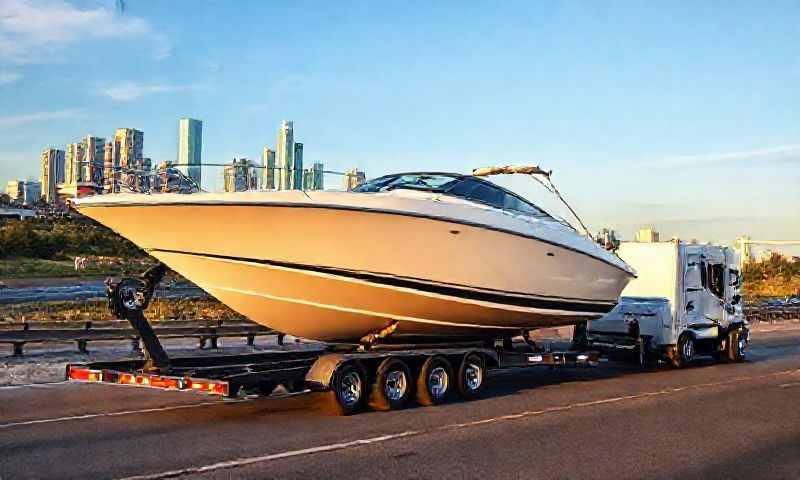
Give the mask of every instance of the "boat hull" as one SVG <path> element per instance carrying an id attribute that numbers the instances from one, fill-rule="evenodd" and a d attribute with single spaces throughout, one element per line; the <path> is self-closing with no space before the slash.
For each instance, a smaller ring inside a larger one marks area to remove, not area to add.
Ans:
<path id="1" fill-rule="evenodd" d="M 321 206 L 275 204 L 201 205 L 100 205 L 83 205 L 80 211 L 120 233 L 230 307 L 258 323 L 292 335 L 328 342 L 353 342 L 393 325 L 392 340 L 413 339 L 480 338 L 516 334 L 519 330 L 571 324 L 598 318 L 612 309 L 631 274 L 611 264 L 570 249 L 513 232 L 502 231 L 452 219 L 435 218 L 391 212 Z"/>

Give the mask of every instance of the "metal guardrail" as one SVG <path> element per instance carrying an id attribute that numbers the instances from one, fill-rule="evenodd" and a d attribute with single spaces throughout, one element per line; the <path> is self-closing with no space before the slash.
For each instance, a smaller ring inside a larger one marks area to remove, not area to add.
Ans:
<path id="1" fill-rule="evenodd" d="M 85 322 L 31 322 L 0 324 L 0 343 L 13 345 L 13 355 L 18 356 L 24 355 L 24 346 L 28 343 L 76 342 L 79 352 L 88 354 L 88 343 L 92 341 L 126 340 L 131 342 L 132 350 L 136 353 L 141 352 L 139 337 L 127 321 L 89 321 Z M 199 348 L 204 349 L 210 344 L 210 348 L 214 349 L 218 348 L 218 339 L 226 337 L 247 337 L 247 345 L 253 345 L 257 336 L 277 335 L 279 344 L 283 343 L 284 334 L 260 325 L 239 320 L 210 322 L 179 321 L 155 321 L 151 323 L 156 334 L 161 338 L 198 338 Z"/>
<path id="2" fill-rule="evenodd" d="M 745 306 L 743 312 L 748 321 L 752 323 L 761 322 L 766 322 L 773 323 L 777 321 L 783 321 L 800 320 L 800 304 L 788 304 L 786 305 L 753 305 Z"/>

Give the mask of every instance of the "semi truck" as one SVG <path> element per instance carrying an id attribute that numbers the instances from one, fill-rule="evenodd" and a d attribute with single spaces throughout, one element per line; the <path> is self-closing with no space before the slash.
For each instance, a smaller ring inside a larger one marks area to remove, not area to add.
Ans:
<path id="1" fill-rule="evenodd" d="M 637 271 L 637 277 L 623 291 L 619 304 L 607 315 L 598 320 L 588 322 L 585 328 L 576 330 L 576 343 L 591 349 L 607 352 L 627 352 L 643 364 L 664 361 L 675 367 L 686 367 L 699 355 L 708 355 L 722 362 L 740 362 L 745 360 L 748 341 L 749 326 L 743 314 L 740 290 L 741 278 L 737 253 L 729 247 L 707 244 L 694 244 L 675 239 L 671 241 L 653 243 L 621 242 L 617 254 Z"/>

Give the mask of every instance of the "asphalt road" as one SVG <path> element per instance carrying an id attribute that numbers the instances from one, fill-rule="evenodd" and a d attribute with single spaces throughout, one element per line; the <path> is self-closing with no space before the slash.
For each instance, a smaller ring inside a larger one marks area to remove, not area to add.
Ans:
<path id="1" fill-rule="evenodd" d="M 369 412 L 350 417 L 333 417 L 325 394 L 305 394 L 279 399 L 271 398 L 231 401 L 185 393 L 155 391 L 132 387 L 68 384 L 0 388 L 0 478 L 169 478 L 181 476 L 211 478 L 800 478 L 800 330 L 754 333 L 749 363 L 721 365 L 705 362 L 685 370 L 663 368 L 647 372 L 613 362 L 594 369 L 502 371 L 490 377 L 490 391 L 480 400 L 392 412 Z"/>

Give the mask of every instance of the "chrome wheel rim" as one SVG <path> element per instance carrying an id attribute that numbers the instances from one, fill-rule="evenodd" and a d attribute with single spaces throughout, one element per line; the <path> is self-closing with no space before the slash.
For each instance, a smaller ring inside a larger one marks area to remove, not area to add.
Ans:
<path id="1" fill-rule="evenodd" d="M 481 367 L 475 363 L 471 363 L 466 366 L 465 371 L 465 382 L 467 386 L 470 390 L 477 390 L 481 386 L 483 373 Z"/>
<path id="2" fill-rule="evenodd" d="M 431 395 L 438 398 L 443 396 L 447 391 L 449 384 L 449 379 L 446 370 L 442 367 L 435 367 L 430 373 L 428 379 L 428 387 Z"/>
<path id="3" fill-rule="evenodd" d="M 407 387 L 406 374 L 402 371 L 396 370 L 388 373 L 385 380 L 384 389 L 387 396 L 390 400 L 395 401 L 402 399 L 406 393 Z"/>
<path id="4" fill-rule="evenodd" d="M 685 360 L 689 360 L 692 358 L 693 354 L 693 341 L 689 339 L 684 343 L 683 348 L 683 356 Z"/>
<path id="5" fill-rule="evenodd" d="M 351 406 L 356 404 L 360 400 L 361 394 L 361 379 L 357 372 L 352 371 L 344 375 L 340 384 L 340 396 L 344 404 Z"/>

